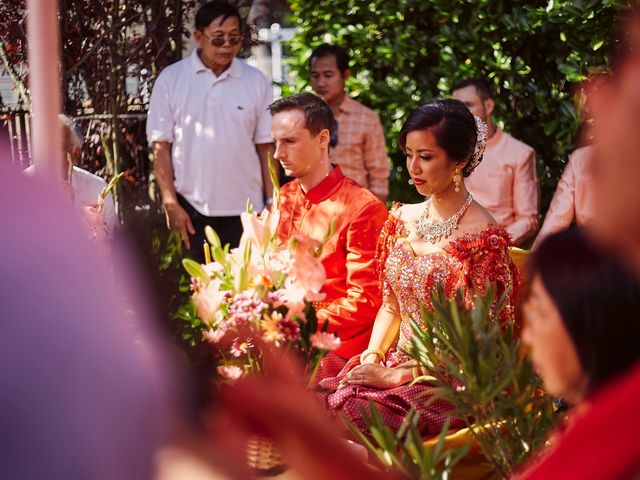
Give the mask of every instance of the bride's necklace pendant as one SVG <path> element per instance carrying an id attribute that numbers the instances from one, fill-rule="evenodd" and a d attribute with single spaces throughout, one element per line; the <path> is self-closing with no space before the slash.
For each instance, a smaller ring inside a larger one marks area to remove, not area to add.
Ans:
<path id="1" fill-rule="evenodd" d="M 427 242 L 434 244 L 443 239 L 448 238 L 457 227 L 460 218 L 473 201 L 473 196 L 469 193 L 465 201 L 459 210 L 446 220 L 434 222 L 429 218 L 429 213 L 431 202 L 431 198 L 427 199 L 424 211 L 415 221 L 417 234 L 421 238 Z"/>

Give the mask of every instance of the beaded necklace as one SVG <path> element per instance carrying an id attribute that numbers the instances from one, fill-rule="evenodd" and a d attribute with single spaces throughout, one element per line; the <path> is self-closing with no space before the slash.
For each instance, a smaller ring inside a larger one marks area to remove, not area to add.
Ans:
<path id="1" fill-rule="evenodd" d="M 460 218 L 473 201 L 473 197 L 470 192 L 465 201 L 459 210 L 446 220 L 435 222 L 429 219 L 429 213 L 431 202 L 431 197 L 426 201 L 426 205 L 424 211 L 415 221 L 417 234 L 424 240 L 429 243 L 435 244 L 442 239 L 448 238 L 457 227 Z"/>

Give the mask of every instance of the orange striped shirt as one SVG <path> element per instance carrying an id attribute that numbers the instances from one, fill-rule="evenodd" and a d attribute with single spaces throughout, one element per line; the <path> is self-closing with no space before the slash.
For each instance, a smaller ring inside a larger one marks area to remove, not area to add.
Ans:
<path id="1" fill-rule="evenodd" d="M 386 147 L 384 134 L 379 117 L 375 112 L 347 96 L 346 95 L 336 115 L 338 141 L 336 147 L 330 149 L 330 158 L 332 163 L 340 165 L 342 172 L 347 176 L 379 197 L 384 198 L 388 197 L 388 183 L 390 168 Z"/>

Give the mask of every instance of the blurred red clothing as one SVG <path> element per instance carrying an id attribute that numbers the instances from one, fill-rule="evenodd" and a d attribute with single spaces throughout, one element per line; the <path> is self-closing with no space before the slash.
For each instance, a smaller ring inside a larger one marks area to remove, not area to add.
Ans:
<path id="1" fill-rule="evenodd" d="M 532 480 L 579 479 L 583 480 L 624 479 L 640 479 L 640 415 L 637 410 L 640 403 L 640 365 L 636 365 L 634 369 L 595 394 L 586 404 L 578 407 L 579 410 L 564 431 L 557 432 L 551 440 L 552 444 L 529 464 L 521 474 L 515 476 L 513 480 Z"/>
<path id="2" fill-rule="evenodd" d="M 329 320 L 329 332 L 336 333 L 342 341 L 341 346 L 333 352 L 344 359 L 363 352 L 367 347 L 374 320 L 381 303 L 381 295 L 376 268 L 376 244 L 387 215 L 386 206 L 370 192 L 342 174 L 339 166 L 334 166 L 332 172 L 319 184 L 305 193 L 297 179 L 283 186 L 280 193 L 279 205 L 280 217 L 277 233 L 283 243 L 296 234 L 302 234 L 321 242 L 335 220 L 335 230 L 324 246 L 321 256 L 326 272 L 326 279 L 322 291 L 327 297 L 316 306 L 319 324 Z"/>

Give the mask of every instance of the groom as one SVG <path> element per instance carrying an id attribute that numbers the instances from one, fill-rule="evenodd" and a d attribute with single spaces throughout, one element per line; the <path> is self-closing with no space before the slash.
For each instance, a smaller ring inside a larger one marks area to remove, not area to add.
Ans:
<path id="1" fill-rule="evenodd" d="M 280 217 L 277 233 L 280 240 L 285 242 L 294 235 L 301 234 L 321 241 L 334 221 L 335 228 L 323 248 L 321 258 L 327 275 L 322 291 L 327 297 L 315 305 L 320 326 L 328 319 L 330 332 L 337 334 L 341 340 L 341 346 L 325 359 L 323 370 L 317 378 L 338 372 L 345 360 L 366 350 L 374 320 L 382 301 L 376 271 L 376 242 L 387 216 L 386 207 L 375 195 L 343 175 L 339 167 L 329 163 L 329 145 L 334 117 L 330 106 L 322 99 L 311 93 L 302 93 L 275 101 L 270 107 L 272 117 L 272 134 L 276 147 L 275 156 L 287 175 L 295 179 L 282 187 L 278 206 Z"/>

